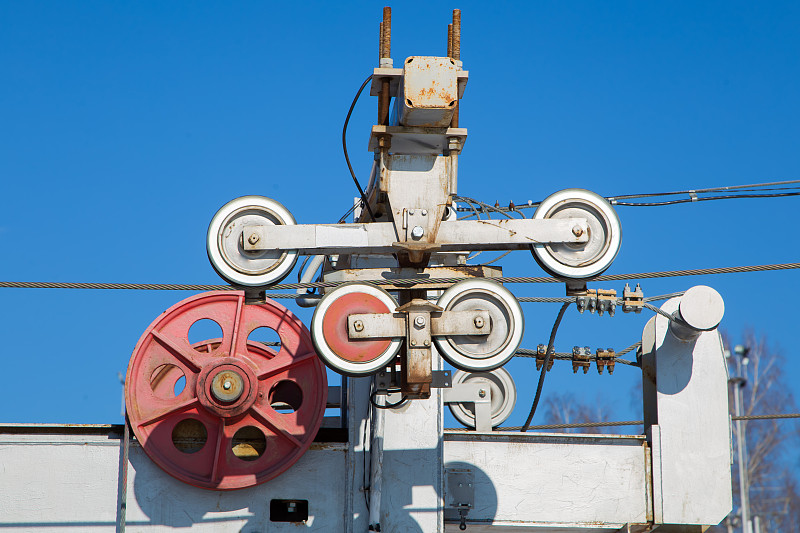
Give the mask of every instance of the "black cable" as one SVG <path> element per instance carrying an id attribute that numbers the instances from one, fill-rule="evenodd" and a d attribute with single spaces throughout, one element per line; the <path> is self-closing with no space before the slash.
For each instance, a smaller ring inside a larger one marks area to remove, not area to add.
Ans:
<path id="1" fill-rule="evenodd" d="M 378 409 L 396 409 L 400 407 L 405 404 L 408 400 L 407 396 L 403 395 L 399 401 L 395 403 L 388 403 L 387 401 L 385 405 L 380 405 L 375 401 L 378 391 L 377 389 L 370 394 L 370 401 L 371 405 Z"/>
<path id="2" fill-rule="evenodd" d="M 524 425 L 523 425 L 520 432 L 526 432 L 529 427 L 538 405 L 540 398 L 548 366 L 551 359 L 556 334 L 561 321 L 566 310 L 572 303 L 567 302 L 562 305 L 552 329 L 543 365 L 541 371 L 534 400 L 529 414 Z"/>
<path id="3" fill-rule="evenodd" d="M 795 196 L 800 196 L 800 192 L 792 192 L 789 193 L 754 194 L 729 195 L 708 197 L 698 197 L 659 202 L 622 202 L 614 201 L 612 205 L 625 206 L 642 206 L 646 207 L 655 206 L 662 206 L 714 200 L 741 199 L 764 198 L 769 198 Z"/>
<path id="4" fill-rule="evenodd" d="M 362 84 L 352 102 L 348 112 L 343 126 L 342 137 L 343 150 L 347 165 L 353 180 L 359 192 L 363 202 L 372 219 L 375 220 L 375 217 L 362 188 L 357 179 L 351 164 L 347 150 L 346 139 L 346 132 L 349 121 L 354 108 L 363 90 L 373 77 L 370 74 Z"/>

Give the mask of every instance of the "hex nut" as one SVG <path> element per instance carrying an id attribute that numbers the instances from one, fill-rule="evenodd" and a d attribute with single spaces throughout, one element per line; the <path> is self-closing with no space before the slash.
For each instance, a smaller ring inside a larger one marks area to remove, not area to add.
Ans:
<path id="1" fill-rule="evenodd" d="M 363 331 L 364 327 L 363 321 L 359 320 L 355 320 L 353 324 L 353 328 L 358 332 L 359 332 Z"/>
<path id="2" fill-rule="evenodd" d="M 424 229 L 420 226 L 416 226 L 412 229 L 411 234 L 412 238 L 418 239 L 421 238 L 424 234 Z"/>

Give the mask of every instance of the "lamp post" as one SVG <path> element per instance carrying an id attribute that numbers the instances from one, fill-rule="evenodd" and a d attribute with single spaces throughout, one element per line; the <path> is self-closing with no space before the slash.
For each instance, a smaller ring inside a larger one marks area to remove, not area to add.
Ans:
<path id="1" fill-rule="evenodd" d="M 749 485 L 747 473 L 747 462 L 745 430 L 744 425 L 741 420 L 736 420 L 737 446 L 737 457 L 739 470 L 741 521 L 743 533 L 752 533 L 750 518 L 749 495 Z M 742 406 L 741 389 L 747 385 L 746 377 L 742 377 L 742 365 L 746 368 L 749 362 L 748 353 L 750 349 L 742 345 L 735 345 L 734 352 L 738 357 L 736 359 L 738 376 L 728 379 L 734 387 L 734 400 L 735 414 L 737 418 L 742 416 Z"/>

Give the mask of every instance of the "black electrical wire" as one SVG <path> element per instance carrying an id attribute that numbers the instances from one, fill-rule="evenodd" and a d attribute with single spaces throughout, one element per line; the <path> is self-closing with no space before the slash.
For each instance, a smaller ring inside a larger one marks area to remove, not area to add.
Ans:
<path id="1" fill-rule="evenodd" d="M 372 220 L 376 220 L 374 214 L 367 200 L 365 193 L 358 181 L 355 174 L 350 161 L 347 149 L 346 137 L 347 127 L 354 108 L 363 90 L 373 77 L 369 75 L 362 84 L 352 102 L 349 109 L 343 126 L 342 137 L 342 142 L 344 155 L 349 171 L 361 197 L 363 203 L 369 213 Z"/>
<path id="2" fill-rule="evenodd" d="M 370 395 L 370 401 L 371 405 L 378 409 L 396 409 L 400 407 L 405 404 L 408 400 L 407 396 L 403 395 L 399 401 L 395 403 L 390 403 L 388 402 L 384 405 L 379 405 L 375 400 L 378 390 L 374 390 Z"/>
<path id="3" fill-rule="evenodd" d="M 798 192 L 762 194 L 750 194 L 730 195 L 706 197 L 697 197 L 675 200 L 659 202 L 625 202 L 613 201 L 611 204 L 621 206 L 639 206 L 644 207 L 663 206 L 705 201 L 718 200 L 737 199 L 770 198 L 796 196 L 800 196 L 800 191 Z"/>
<path id="4" fill-rule="evenodd" d="M 566 310 L 572 303 L 567 302 L 562 305 L 560 310 L 553 326 L 547 348 L 545 359 L 541 371 L 534 400 L 529 414 L 524 425 L 523 425 L 520 432 L 526 432 L 536 411 L 540 398 L 548 366 L 551 359 L 554 346 L 555 337 L 559 326 Z"/>

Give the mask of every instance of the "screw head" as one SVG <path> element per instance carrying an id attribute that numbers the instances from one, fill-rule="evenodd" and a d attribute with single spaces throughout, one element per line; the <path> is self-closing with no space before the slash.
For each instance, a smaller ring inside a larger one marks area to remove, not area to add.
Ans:
<path id="1" fill-rule="evenodd" d="M 425 340 L 424 342 L 424 346 L 428 346 L 430 345 L 430 341 L 429 340 Z"/>
<path id="2" fill-rule="evenodd" d="M 412 209 L 411 209 L 408 211 L 410 215 L 414 215 L 415 211 Z"/>
<path id="3" fill-rule="evenodd" d="M 424 234 L 424 229 L 420 226 L 416 226 L 412 229 L 411 234 L 412 238 L 418 239 L 421 238 Z"/>
<path id="4" fill-rule="evenodd" d="M 577 225 L 572 228 L 572 232 L 574 236 L 579 237 L 583 234 L 583 230 L 579 225 L 578 227 Z"/>
<path id="5" fill-rule="evenodd" d="M 476 316 L 473 321 L 476 328 L 483 328 L 484 324 L 484 319 L 480 316 Z"/>
<path id="6" fill-rule="evenodd" d="M 416 342 L 415 340 L 411 340 L 410 344 L 412 345 L 410 346 L 416 346 Z"/>
<path id="7" fill-rule="evenodd" d="M 424 327 L 426 323 L 425 318 L 422 316 L 416 316 L 414 320 L 414 324 L 419 327 Z"/>
<path id="8" fill-rule="evenodd" d="M 259 235 L 256 233 L 252 233 L 248 238 L 248 242 L 252 245 L 256 244 L 260 239 Z"/>
<path id="9" fill-rule="evenodd" d="M 484 398 L 486 397 L 486 393 L 485 389 L 479 389 L 478 394 L 480 398 Z"/>
<path id="10" fill-rule="evenodd" d="M 354 329 L 359 332 L 363 331 L 364 327 L 364 325 L 362 321 L 360 320 L 356 320 L 355 322 L 354 320 L 353 327 Z"/>
<path id="11" fill-rule="evenodd" d="M 427 215 L 427 210 L 423 209 L 421 212 L 422 215 L 425 216 Z"/>
<path id="12" fill-rule="evenodd" d="M 223 389 L 228 390 L 230 390 L 232 386 L 232 383 L 229 381 L 225 381 L 223 385 Z"/>

